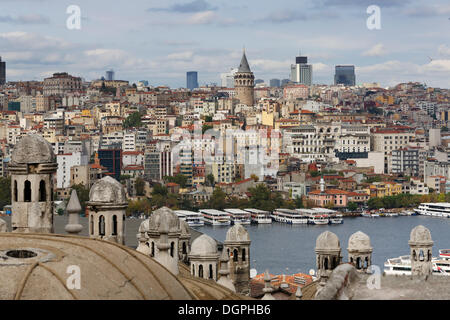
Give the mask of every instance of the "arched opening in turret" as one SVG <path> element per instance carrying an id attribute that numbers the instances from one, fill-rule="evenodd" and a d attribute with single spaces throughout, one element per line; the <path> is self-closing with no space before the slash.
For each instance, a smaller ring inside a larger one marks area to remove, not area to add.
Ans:
<path id="1" fill-rule="evenodd" d="M 46 188 L 45 181 L 43 180 L 41 180 L 39 184 L 39 200 L 40 202 L 44 202 L 47 201 Z"/>
<path id="2" fill-rule="evenodd" d="M 234 249 L 233 252 L 233 261 L 237 262 L 238 260 L 238 253 L 237 249 Z"/>
<path id="3" fill-rule="evenodd" d="M 174 242 L 171 242 L 170 247 L 170 256 L 173 257 L 174 257 Z"/>
<path id="4" fill-rule="evenodd" d="M 357 269 L 361 269 L 361 261 L 360 257 L 357 257 L 356 262 L 356 267 Z"/>
<path id="5" fill-rule="evenodd" d="M 99 235 L 104 236 L 105 234 L 105 218 L 102 214 L 99 218 Z"/>
<path id="6" fill-rule="evenodd" d="M 420 250 L 419 255 L 419 259 L 420 261 L 424 261 L 424 254 L 423 250 Z"/>
<path id="7" fill-rule="evenodd" d="M 31 182 L 28 180 L 26 180 L 24 186 L 24 202 L 31 202 Z"/>
<path id="8" fill-rule="evenodd" d="M 198 276 L 201 278 L 203 278 L 203 265 L 199 265 Z"/>
<path id="9" fill-rule="evenodd" d="M 151 256 L 154 257 L 155 253 L 155 246 L 153 241 L 151 244 Z"/>
<path id="10" fill-rule="evenodd" d="M 327 270 L 328 268 L 328 259 L 329 258 L 325 257 L 324 262 L 324 269 Z"/>
<path id="11" fill-rule="evenodd" d="M 17 184 L 17 180 L 14 180 L 14 201 L 17 202 L 18 200 L 18 193 Z"/>
<path id="12" fill-rule="evenodd" d="M 117 216 L 115 215 L 113 215 L 112 220 L 112 235 L 117 235 Z"/>
<path id="13" fill-rule="evenodd" d="M 93 215 L 90 215 L 90 226 L 91 232 L 90 232 L 92 236 L 94 233 L 94 219 Z"/>
<path id="14" fill-rule="evenodd" d="M 413 260 L 416 261 L 417 261 L 417 257 L 416 252 L 417 251 L 413 250 Z"/>
<path id="15" fill-rule="evenodd" d="M 187 254 L 187 251 L 186 242 L 183 242 L 182 247 L 182 254 Z"/>
<path id="16" fill-rule="evenodd" d="M 213 279 L 213 269 L 212 264 L 209 264 L 209 279 Z"/>
<path id="17" fill-rule="evenodd" d="M 364 264 L 364 269 L 367 269 L 369 265 L 368 257 L 365 257 Z"/>
<path id="18" fill-rule="evenodd" d="M 192 275 L 195 276 L 195 264 L 192 264 Z"/>
<path id="19" fill-rule="evenodd" d="M 243 249 L 242 250 L 242 261 L 246 261 L 246 252 L 245 248 Z"/>
<path id="20" fill-rule="evenodd" d="M 427 261 L 431 261 L 432 259 L 432 254 L 430 250 L 428 250 L 428 257 Z"/>

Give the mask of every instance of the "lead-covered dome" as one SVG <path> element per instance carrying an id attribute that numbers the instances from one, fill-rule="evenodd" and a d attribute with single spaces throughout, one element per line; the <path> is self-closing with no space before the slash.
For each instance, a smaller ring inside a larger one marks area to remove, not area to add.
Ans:
<path id="1" fill-rule="evenodd" d="M 205 234 L 203 234 L 194 240 L 191 247 L 190 255 L 203 256 L 209 256 L 216 255 L 218 256 L 217 244 L 215 240 L 209 236 Z"/>
<path id="2" fill-rule="evenodd" d="M 409 243 L 411 244 L 424 245 L 432 245 L 433 243 L 430 231 L 425 227 L 423 225 L 419 225 L 412 229 L 411 233 L 410 234 L 410 238 Z"/>
<path id="3" fill-rule="evenodd" d="M 89 202 L 94 203 L 117 204 L 123 204 L 127 203 L 126 194 L 122 184 L 110 176 L 107 176 L 95 182 L 90 191 L 90 198 Z"/>
<path id="4" fill-rule="evenodd" d="M 326 231 L 321 234 L 320 234 L 316 240 L 316 250 L 333 250 L 340 249 L 340 242 L 337 236 L 337 235 L 332 232 L 328 231 Z"/>
<path id="5" fill-rule="evenodd" d="M 249 234 L 247 230 L 239 223 L 236 223 L 235 225 L 230 228 L 227 232 L 226 237 L 226 242 L 249 242 L 250 240 Z"/>
<path id="6" fill-rule="evenodd" d="M 169 228 L 169 232 L 177 232 L 175 233 L 181 232 L 180 224 L 180 220 L 176 214 L 170 208 L 166 207 L 162 207 L 152 212 L 152 213 L 149 218 L 149 222 L 148 227 L 149 227 L 149 231 L 158 232 L 161 222 L 162 215 L 163 216 L 165 216 Z"/>
<path id="7" fill-rule="evenodd" d="M 32 234 L 0 233 L 0 300 L 18 299 L 31 300 L 137 300 L 145 299 L 156 300 L 174 299 L 181 300 L 189 300 L 193 297 L 180 280 L 155 260 L 128 247 L 111 242 L 76 236 L 66 236 L 51 234 Z M 70 288 L 70 285 L 77 285 L 76 281 L 70 280 L 71 275 L 75 280 L 77 272 L 81 272 L 79 287 Z"/>
<path id="8" fill-rule="evenodd" d="M 53 149 L 50 143 L 41 136 L 36 134 L 28 134 L 20 139 L 20 140 L 15 146 L 11 156 L 11 165 L 30 164 L 56 163 L 56 158 Z"/>
<path id="9" fill-rule="evenodd" d="M 357 250 L 359 251 L 364 250 L 372 250 L 371 242 L 370 239 L 368 235 L 360 231 L 357 232 L 351 235 L 348 242 L 348 250 L 352 251 Z"/>

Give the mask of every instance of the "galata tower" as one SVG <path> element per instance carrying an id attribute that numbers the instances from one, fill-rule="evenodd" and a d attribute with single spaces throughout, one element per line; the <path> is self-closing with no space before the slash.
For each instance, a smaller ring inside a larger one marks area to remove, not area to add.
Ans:
<path id="1" fill-rule="evenodd" d="M 254 75 L 251 71 L 246 57 L 245 50 L 244 50 L 240 65 L 238 70 L 235 74 L 234 79 L 235 84 L 236 96 L 240 101 L 240 103 L 244 104 L 248 106 L 254 106 Z"/>

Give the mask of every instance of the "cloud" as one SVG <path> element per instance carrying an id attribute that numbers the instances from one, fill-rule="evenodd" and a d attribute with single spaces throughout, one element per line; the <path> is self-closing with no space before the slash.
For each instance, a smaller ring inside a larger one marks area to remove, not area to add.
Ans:
<path id="1" fill-rule="evenodd" d="M 25 32 L 21 31 L 16 31 L 14 32 L 0 33 L 0 48 L 7 48 L 12 51 L 27 50 L 51 50 L 66 49 L 74 47 L 66 41 L 58 38 L 48 36 L 44 36 L 34 33 Z"/>
<path id="2" fill-rule="evenodd" d="M 438 48 L 438 54 L 444 56 L 450 56 L 450 47 L 449 47 L 445 45 L 440 45 Z"/>
<path id="3" fill-rule="evenodd" d="M 371 5 L 377 5 L 380 7 L 398 7 L 405 6 L 410 4 L 411 0 L 375 0 L 377 1 L 371 0 L 325 0 L 321 1 L 317 1 L 317 5 L 325 7 L 333 6 L 340 7 L 344 6 L 347 7 L 367 7 Z"/>
<path id="4" fill-rule="evenodd" d="M 9 16 L 11 15 L 0 16 L 0 23 L 22 24 L 49 24 L 51 20 L 47 17 L 42 15 L 36 14 L 31 14 L 29 15 L 24 15 L 15 17 Z"/>
<path id="5" fill-rule="evenodd" d="M 204 0 L 194 0 L 194 1 L 186 3 L 178 3 L 166 8 L 151 8 L 146 11 L 163 11 L 181 13 L 192 13 L 206 11 L 212 11 L 217 10 L 217 7 L 214 7 Z"/>
<path id="6" fill-rule="evenodd" d="M 294 21 L 303 21 L 308 19 L 306 15 L 303 13 L 290 10 L 283 10 L 279 11 L 273 12 L 260 20 L 262 21 L 266 21 L 274 23 L 286 23 Z"/>
<path id="7" fill-rule="evenodd" d="M 186 52 L 182 52 L 170 54 L 166 57 L 170 60 L 191 60 L 194 54 L 192 51 L 184 51 Z"/>
<path id="8" fill-rule="evenodd" d="M 206 11 L 202 12 L 199 12 L 191 16 L 186 20 L 187 24 L 195 25 L 202 24 L 208 24 L 212 23 L 217 20 L 217 15 L 212 11 Z"/>
<path id="9" fill-rule="evenodd" d="M 448 4 L 447 6 L 441 5 L 435 5 L 433 6 L 421 6 L 411 7 L 404 10 L 404 14 L 411 17 L 419 18 L 423 18 L 441 16 L 448 16 L 450 13 L 450 7 Z"/>
<path id="10" fill-rule="evenodd" d="M 385 55 L 387 52 L 383 44 L 382 43 L 378 43 L 371 48 L 364 52 L 363 53 L 362 55 L 365 56 L 375 56 L 377 57 Z"/>

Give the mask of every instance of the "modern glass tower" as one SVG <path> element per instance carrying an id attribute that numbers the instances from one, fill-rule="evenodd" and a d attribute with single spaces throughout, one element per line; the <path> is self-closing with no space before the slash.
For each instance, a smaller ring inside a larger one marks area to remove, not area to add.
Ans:
<path id="1" fill-rule="evenodd" d="M 6 62 L 2 61 L 0 56 L 0 85 L 4 85 L 6 82 Z"/>
<path id="2" fill-rule="evenodd" d="M 334 81 L 335 85 L 340 84 L 342 84 L 346 86 L 355 86 L 355 69 L 354 65 L 337 65 L 335 68 L 335 74 Z"/>
<path id="3" fill-rule="evenodd" d="M 198 73 L 195 71 L 190 71 L 188 72 L 187 73 L 187 88 L 190 90 L 194 90 L 192 89 L 198 88 Z"/>
<path id="4" fill-rule="evenodd" d="M 312 85 L 312 65 L 308 64 L 307 63 L 307 57 L 305 56 L 297 56 L 296 59 L 296 64 L 291 65 L 291 81 L 292 81 L 299 84 L 309 85 L 308 86 Z"/>

